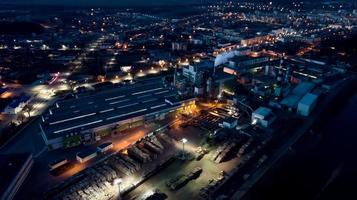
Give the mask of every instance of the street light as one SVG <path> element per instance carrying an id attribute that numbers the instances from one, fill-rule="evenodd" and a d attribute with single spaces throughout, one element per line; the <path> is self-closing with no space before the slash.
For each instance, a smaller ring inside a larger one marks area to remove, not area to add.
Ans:
<path id="1" fill-rule="evenodd" d="M 185 159 L 185 153 L 184 146 L 186 142 L 187 144 L 188 140 L 185 138 L 184 138 L 181 140 L 183 145 L 182 148 L 182 158 Z"/>
<path id="2" fill-rule="evenodd" d="M 118 185 L 118 189 L 119 191 L 118 193 L 119 199 L 121 195 L 120 186 L 123 180 L 121 179 L 123 178 L 118 178 L 114 180 L 114 184 L 117 185 Z"/>

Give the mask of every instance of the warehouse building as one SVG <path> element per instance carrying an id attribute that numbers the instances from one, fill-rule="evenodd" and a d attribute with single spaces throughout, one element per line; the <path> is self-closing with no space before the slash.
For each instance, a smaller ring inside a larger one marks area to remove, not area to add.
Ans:
<path id="1" fill-rule="evenodd" d="M 90 149 L 86 150 L 82 152 L 77 153 L 76 157 L 77 161 L 80 161 L 78 162 L 82 163 L 86 162 L 96 157 L 97 156 L 97 152 L 96 149 Z"/>
<path id="2" fill-rule="evenodd" d="M 246 72 L 254 68 L 260 67 L 266 65 L 269 61 L 269 57 L 265 56 L 252 57 L 247 55 L 243 55 L 241 56 L 237 56 L 230 59 L 229 60 L 228 65 L 223 68 L 223 70 L 224 72 L 229 74 L 238 75 L 244 72 Z"/>
<path id="3" fill-rule="evenodd" d="M 251 119 L 252 124 L 260 125 L 261 126 L 266 128 L 270 126 L 274 121 L 276 118 L 271 109 L 266 107 L 259 107 L 259 108 L 255 110 L 252 114 Z"/>
<path id="4" fill-rule="evenodd" d="M 107 151 L 108 151 L 113 148 L 113 143 L 109 142 L 105 143 L 104 143 L 98 146 L 97 149 L 98 152 L 103 153 Z"/>
<path id="5" fill-rule="evenodd" d="M 177 91 L 171 88 L 165 88 L 160 80 L 153 80 L 145 82 L 139 82 L 135 84 L 106 90 L 89 95 L 78 96 L 78 98 L 60 101 L 50 108 L 47 113 L 42 116 L 42 121 L 40 125 L 42 136 L 49 149 L 65 148 L 98 141 L 112 133 L 119 133 L 126 129 L 142 125 L 146 122 L 163 119 L 169 114 L 188 102 L 194 102 L 194 99 L 179 100 Z"/>
<path id="6" fill-rule="evenodd" d="M 318 96 L 316 94 L 308 93 L 300 100 L 300 102 L 298 104 L 297 113 L 303 116 L 309 116 L 312 111 L 316 105 L 317 104 Z"/>
<path id="7" fill-rule="evenodd" d="M 283 99 L 280 103 L 283 107 L 289 109 L 287 110 L 292 110 L 297 108 L 299 102 L 306 94 L 310 92 L 315 88 L 315 84 L 311 82 L 301 82 Z"/>

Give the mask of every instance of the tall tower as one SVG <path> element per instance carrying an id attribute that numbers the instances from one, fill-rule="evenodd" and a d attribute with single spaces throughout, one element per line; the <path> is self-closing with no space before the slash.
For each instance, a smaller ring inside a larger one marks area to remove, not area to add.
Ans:
<path id="1" fill-rule="evenodd" d="M 283 74 L 282 67 L 283 61 L 282 57 L 280 57 L 280 61 L 279 66 L 277 78 L 278 85 L 282 84 L 283 78 Z"/>
<path id="2" fill-rule="evenodd" d="M 207 80 L 206 85 L 206 89 L 207 95 L 210 99 L 213 95 L 213 81 L 212 77 L 209 77 Z"/>
<path id="3" fill-rule="evenodd" d="M 174 70 L 174 74 L 173 85 L 176 86 L 177 76 L 177 65 L 175 65 Z"/>

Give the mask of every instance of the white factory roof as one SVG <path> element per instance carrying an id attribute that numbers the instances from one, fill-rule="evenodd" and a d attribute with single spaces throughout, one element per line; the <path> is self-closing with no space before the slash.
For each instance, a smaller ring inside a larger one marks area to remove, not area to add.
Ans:
<path id="1" fill-rule="evenodd" d="M 299 102 L 304 95 L 311 91 L 315 86 L 315 84 L 310 82 L 301 82 L 303 83 L 299 83 L 280 103 L 281 104 L 288 107 L 296 107 Z"/>
<path id="2" fill-rule="evenodd" d="M 312 104 L 317 100 L 318 96 L 316 94 L 308 93 L 300 100 L 299 104 L 310 105 Z"/>
<path id="3" fill-rule="evenodd" d="M 260 107 L 254 111 L 254 115 L 255 115 L 263 119 L 268 116 L 272 113 L 272 110 L 270 108 L 264 107 Z"/>

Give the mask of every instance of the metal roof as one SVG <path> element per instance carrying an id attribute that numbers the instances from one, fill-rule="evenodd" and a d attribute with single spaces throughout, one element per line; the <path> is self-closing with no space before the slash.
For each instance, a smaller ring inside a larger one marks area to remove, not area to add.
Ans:
<path id="1" fill-rule="evenodd" d="M 105 90 L 94 94 L 82 96 L 75 99 L 65 100 L 58 102 L 48 110 L 50 111 L 43 116 L 44 121 L 41 125 L 48 139 L 52 138 L 56 138 L 63 134 L 67 134 L 73 132 L 78 132 L 99 127 L 140 116 L 154 113 L 175 107 L 175 105 L 171 105 L 165 102 L 165 98 L 171 98 L 177 96 L 177 92 L 174 90 L 169 88 L 165 88 L 160 81 L 154 81 L 147 83 L 140 83 L 132 85 Z"/>
<path id="2" fill-rule="evenodd" d="M 290 107 L 297 107 L 297 105 L 301 98 L 307 93 L 311 91 L 315 86 L 315 84 L 310 82 L 301 82 L 303 83 L 299 83 L 289 94 L 289 95 L 284 98 L 280 103 L 285 106 Z"/>
<path id="3" fill-rule="evenodd" d="M 310 93 L 308 93 L 300 100 L 299 104 L 310 105 L 314 103 L 317 99 L 318 97 L 317 95 Z"/>

